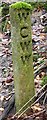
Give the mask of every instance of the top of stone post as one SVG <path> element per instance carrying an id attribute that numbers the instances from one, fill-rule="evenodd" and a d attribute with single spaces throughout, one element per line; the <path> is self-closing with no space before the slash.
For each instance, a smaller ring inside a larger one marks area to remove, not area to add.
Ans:
<path id="1" fill-rule="evenodd" d="M 19 9 L 23 9 L 21 8 L 25 9 L 32 10 L 32 6 L 29 4 L 25 2 L 20 2 L 22 1 L 18 2 L 17 2 L 10 5 L 11 8 Z"/>

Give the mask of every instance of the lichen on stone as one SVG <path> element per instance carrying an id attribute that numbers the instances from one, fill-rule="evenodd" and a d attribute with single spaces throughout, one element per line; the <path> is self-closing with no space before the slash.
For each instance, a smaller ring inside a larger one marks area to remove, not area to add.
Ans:
<path id="1" fill-rule="evenodd" d="M 21 8 L 26 9 L 32 10 L 32 6 L 29 4 L 25 2 L 20 2 L 22 1 L 18 2 L 17 2 L 10 5 L 11 8 L 19 9 L 23 9 Z"/>

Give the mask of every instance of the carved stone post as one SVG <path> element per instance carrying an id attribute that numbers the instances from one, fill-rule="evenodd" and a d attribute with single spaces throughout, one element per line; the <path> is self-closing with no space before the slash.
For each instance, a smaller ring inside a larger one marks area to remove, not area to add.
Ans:
<path id="1" fill-rule="evenodd" d="M 17 2 L 19 3 L 12 4 L 10 7 L 10 12 L 11 28 L 11 32 L 12 46 L 12 50 L 13 56 L 12 54 L 13 59 L 13 63 L 14 77 L 15 92 L 16 104 L 16 109 L 17 111 L 31 98 L 34 94 L 34 82 L 33 71 L 33 67 L 32 52 L 32 46 L 31 31 L 31 25 L 30 12 L 31 6 L 28 4 L 24 2 Z"/>

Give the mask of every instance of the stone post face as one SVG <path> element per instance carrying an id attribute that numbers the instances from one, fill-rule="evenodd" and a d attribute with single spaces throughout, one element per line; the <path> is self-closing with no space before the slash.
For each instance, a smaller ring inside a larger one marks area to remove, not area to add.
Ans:
<path id="1" fill-rule="evenodd" d="M 34 81 L 33 72 L 33 68 L 32 53 L 32 47 L 31 32 L 31 25 L 30 14 L 30 10 L 26 9 L 27 8 L 23 9 L 24 8 L 20 9 L 10 8 L 10 12 L 11 28 L 11 32 L 12 46 L 12 50 L 13 56 L 12 54 L 13 62 L 14 78 L 15 92 L 16 108 L 17 112 L 27 101 L 28 103 L 28 101 L 34 94 Z"/>

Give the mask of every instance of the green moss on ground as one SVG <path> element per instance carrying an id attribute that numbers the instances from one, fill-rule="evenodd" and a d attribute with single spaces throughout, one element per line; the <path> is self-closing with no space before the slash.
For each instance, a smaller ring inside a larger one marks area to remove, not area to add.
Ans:
<path id="1" fill-rule="evenodd" d="M 2 32 L 5 25 L 6 19 L 6 17 L 3 16 L 6 16 L 8 13 L 9 15 L 9 5 L 5 3 L 1 5 L 3 6 L 0 8 L 2 8 L 1 13 L 3 18 L 4 17 L 4 19 L 2 21 L 2 26 L 1 24 L 2 30 Z"/>
<path id="2" fill-rule="evenodd" d="M 47 12 L 47 0 L 44 4 L 44 8 Z"/>
<path id="3" fill-rule="evenodd" d="M 32 10 L 32 6 L 29 4 L 25 2 L 20 2 L 22 1 L 15 3 L 10 5 L 11 8 L 22 9 L 20 8 Z"/>
<path id="4" fill-rule="evenodd" d="M 44 76 L 42 79 L 41 85 L 43 86 L 43 85 L 47 84 L 47 76 Z"/>
<path id="5" fill-rule="evenodd" d="M 32 2 L 30 3 L 32 7 L 32 10 L 34 10 L 34 8 L 39 8 L 37 7 L 44 8 L 47 12 L 47 1 L 45 2 Z"/>

